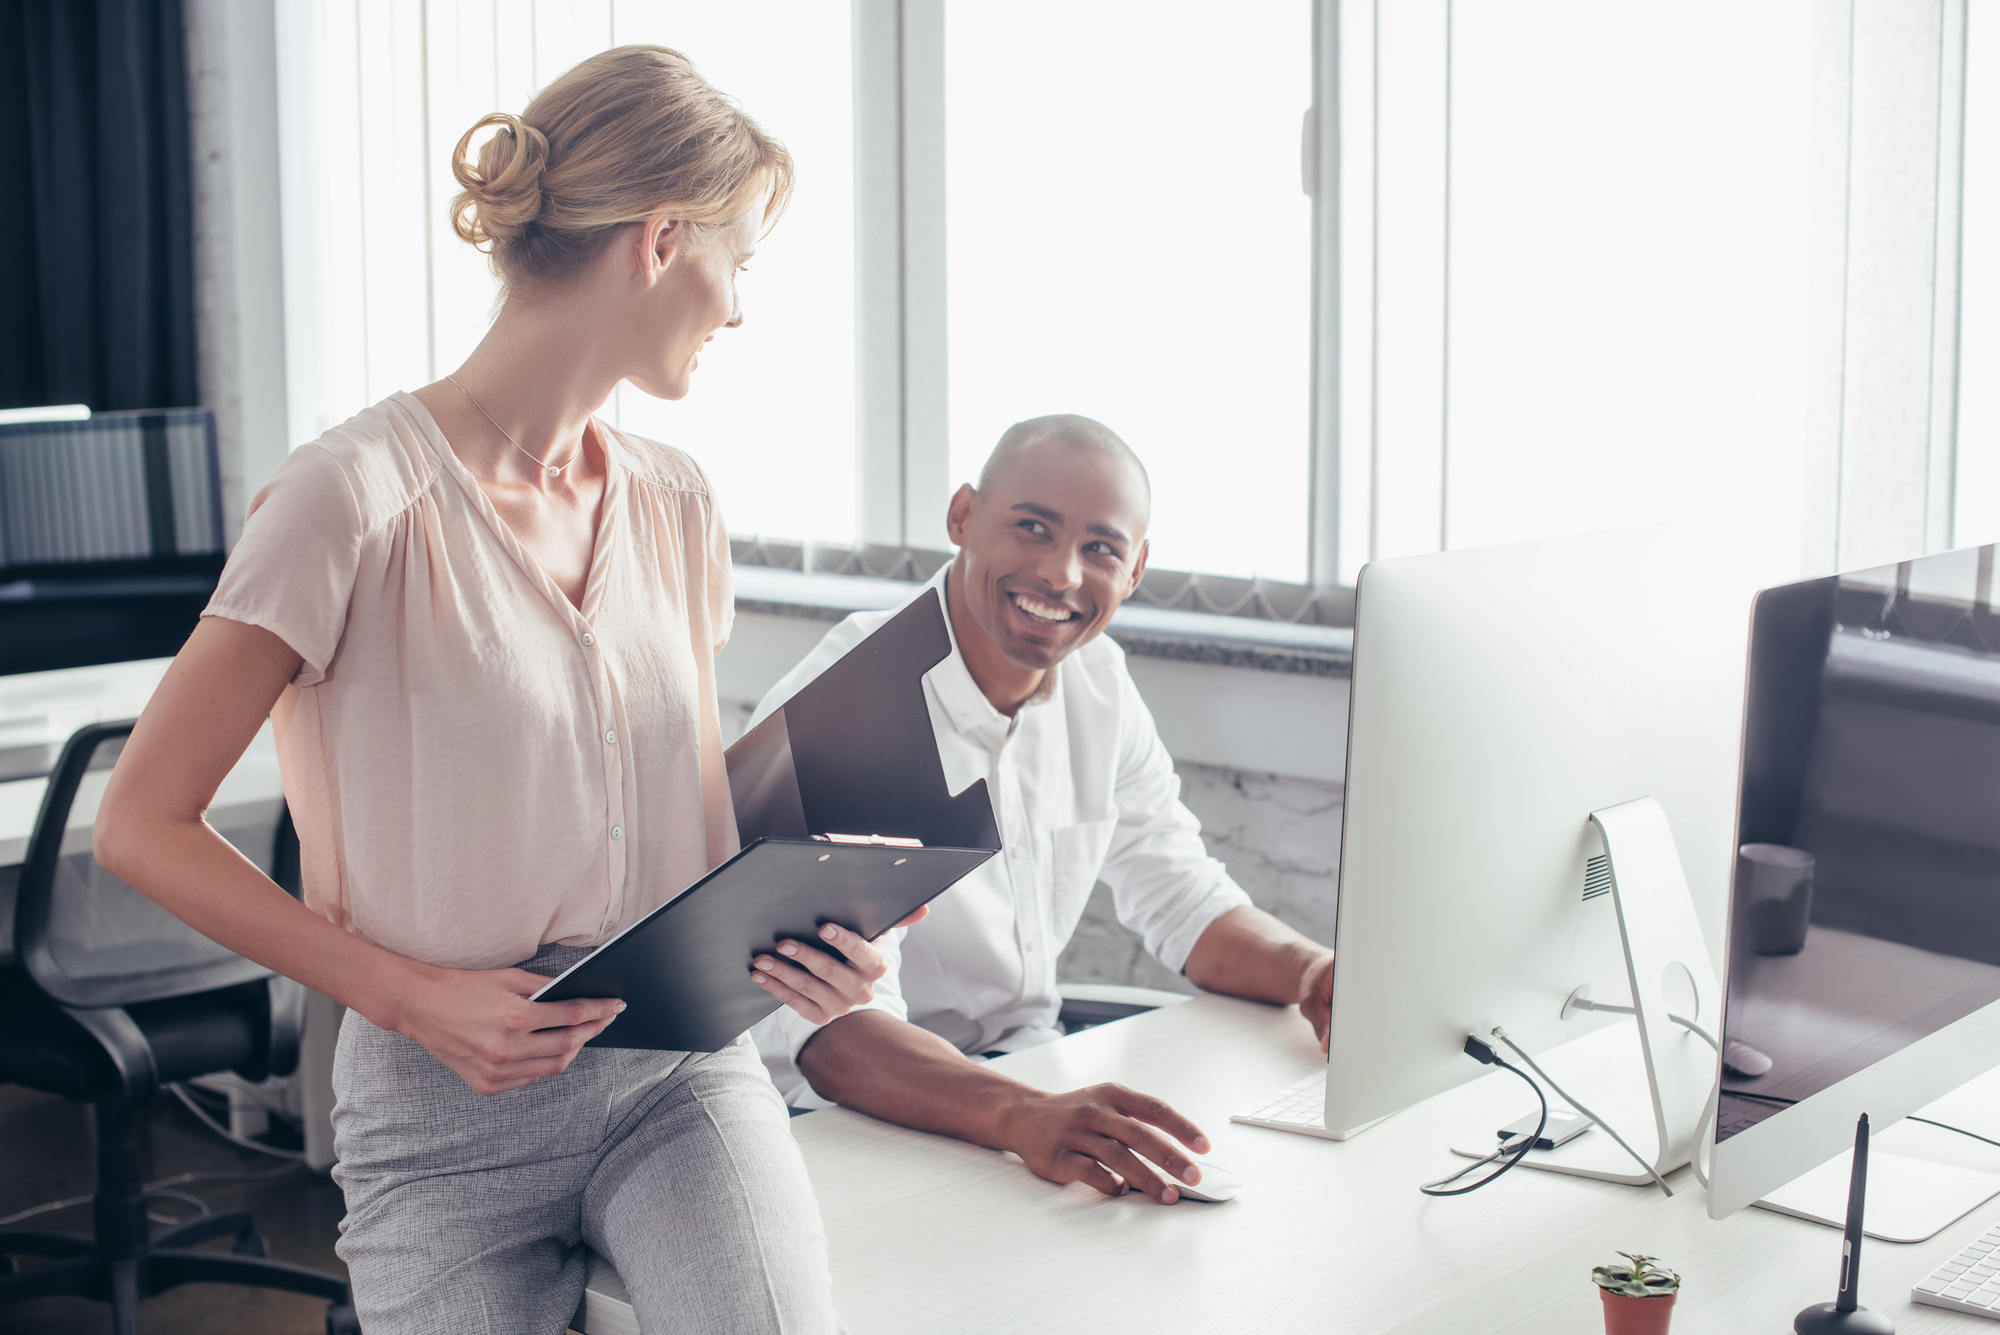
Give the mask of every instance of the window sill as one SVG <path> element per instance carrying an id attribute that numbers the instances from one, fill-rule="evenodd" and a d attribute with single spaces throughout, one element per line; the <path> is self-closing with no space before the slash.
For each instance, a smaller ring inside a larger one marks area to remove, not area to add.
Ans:
<path id="1" fill-rule="evenodd" d="M 1289 623 L 1168 608 L 1144 607 L 1128 603 L 1116 614 L 1107 633 L 1130 655 L 1273 672 L 1344 678 L 1351 672 L 1353 633 L 1351 628 Z M 910 596 L 912 584 L 907 581 L 738 564 L 734 568 L 737 611 L 836 622 L 855 612 L 893 607 Z"/>

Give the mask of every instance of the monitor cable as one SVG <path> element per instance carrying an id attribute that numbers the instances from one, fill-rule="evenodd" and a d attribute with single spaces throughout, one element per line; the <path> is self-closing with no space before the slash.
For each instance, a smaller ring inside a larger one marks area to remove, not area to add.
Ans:
<path id="1" fill-rule="evenodd" d="M 1509 1049 L 1552 1090 L 1573 1109 L 1601 1128 L 1645 1170 L 1666 1196 L 1670 1197 L 1674 1194 L 1654 1166 L 1637 1153 L 1610 1125 L 1565 1091 L 1535 1063 L 1531 1056 L 1511 1040 L 1502 1027 L 1495 1025 L 1490 1033 Z"/>
<path id="2" fill-rule="evenodd" d="M 1540 1086 L 1529 1076 L 1500 1057 L 1491 1045 L 1475 1036 L 1468 1035 L 1464 1049 L 1467 1054 L 1483 1064 L 1494 1065 L 1511 1072 L 1525 1081 L 1536 1094 L 1541 1106 L 1540 1116 L 1534 1133 L 1521 1138 L 1516 1149 L 1514 1142 L 1503 1142 L 1494 1153 L 1473 1162 L 1450 1176 L 1419 1186 L 1421 1194 L 1440 1197 L 1464 1194 L 1489 1184 L 1515 1166 L 1540 1139 L 1546 1127 L 1548 1115 L 1547 1099 Z M 1448 1185 L 1478 1169 L 1507 1155 L 1512 1153 L 1496 1170 L 1465 1186 L 1452 1188 Z"/>

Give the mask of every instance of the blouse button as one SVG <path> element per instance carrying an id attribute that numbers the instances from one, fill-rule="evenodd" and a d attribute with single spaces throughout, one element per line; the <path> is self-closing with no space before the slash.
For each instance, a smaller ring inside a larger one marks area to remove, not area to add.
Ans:
<path id="1" fill-rule="evenodd" d="M 581 637 L 582 642 L 584 646 L 589 647 L 594 644 L 594 637 L 592 633 L 588 632 L 584 632 Z"/>
<path id="2" fill-rule="evenodd" d="M 611 832 L 611 838 L 615 841 L 622 839 L 622 827 L 613 825 Z"/>
<path id="3" fill-rule="evenodd" d="M 607 730 L 605 737 L 607 744 L 615 745 L 617 740 L 617 736 L 614 730 Z"/>

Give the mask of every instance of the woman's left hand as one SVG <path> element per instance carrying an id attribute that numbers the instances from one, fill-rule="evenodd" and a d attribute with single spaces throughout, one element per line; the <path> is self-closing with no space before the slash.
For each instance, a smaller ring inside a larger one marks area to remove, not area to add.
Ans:
<path id="1" fill-rule="evenodd" d="M 838 924 L 826 924 L 819 933 L 823 941 L 844 955 L 846 962 L 810 944 L 794 940 L 780 941 L 776 954 L 758 955 L 753 961 L 751 977 L 773 997 L 815 1024 L 824 1024 L 873 999 L 873 985 L 887 973 L 887 960 L 873 944 Z M 929 911 L 925 905 L 894 926 L 903 927 L 920 921 Z"/>

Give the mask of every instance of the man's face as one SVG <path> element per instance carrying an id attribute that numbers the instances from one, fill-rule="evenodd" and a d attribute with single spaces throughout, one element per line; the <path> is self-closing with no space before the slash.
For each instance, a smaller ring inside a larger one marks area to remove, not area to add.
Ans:
<path id="1" fill-rule="evenodd" d="M 1023 669 L 1046 670 L 1101 631 L 1143 576 L 1149 503 L 1145 480 L 1129 461 L 1043 436 L 1020 450 L 982 493 L 963 486 L 951 503 L 947 523 L 953 541 L 963 550 L 966 611 L 1007 661 Z"/>

